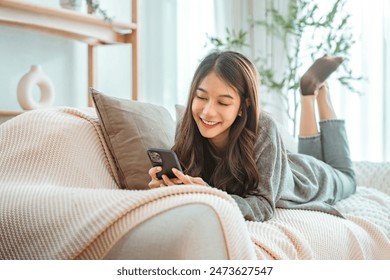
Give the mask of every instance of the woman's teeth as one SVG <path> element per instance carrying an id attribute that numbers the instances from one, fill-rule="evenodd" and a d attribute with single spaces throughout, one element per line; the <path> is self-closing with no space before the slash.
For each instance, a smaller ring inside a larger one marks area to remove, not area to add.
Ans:
<path id="1" fill-rule="evenodd" d="M 207 121 L 203 119 L 202 120 L 203 122 L 208 125 L 214 125 L 218 123 L 219 122 L 215 122 Z"/>

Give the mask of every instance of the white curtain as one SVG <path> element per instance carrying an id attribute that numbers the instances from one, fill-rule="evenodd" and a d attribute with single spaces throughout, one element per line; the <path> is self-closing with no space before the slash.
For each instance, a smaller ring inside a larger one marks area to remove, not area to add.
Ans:
<path id="1" fill-rule="evenodd" d="M 262 1 L 254 0 L 214 0 L 215 10 L 216 35 L 221 38 L 225 37 L 227 28 L 232 31 L 239 32 L 241 29 L 248 32 L 248 47 L 242 50 L 246 55 L 254 61 L 262 53 L 261 57 L 267 56 L 267 66 L 275 71 L 275 77 L 278 78 L 283 74 L 283 67 L 287 62 L 283 53 L 285 51 L 281 41 L 277 40 L 262 28 L 250 28 L 250 19 L 259 20 L 270 20 L 270 14 L 266 11 L 271 8 L 275 8 L 282 14 L 287 11 L 289 0 L 266 0 Z M 261 100 L 263 110 L 273 114 L 277 120 L 287 126 L 289 125 L 287 113 L 287 105 L 279 93 L 269 92 L 265 88 L 261 88 Z"/>
<path id="2" fill-rule="evenodd" d="M 206 55 L 208 51 L 205 47 L 207 33 L 214 33 L 213 1 L 207 0 L 139 0 L 141 13 L 140 21 L 140 38 L 141 42 L 140 53 L 140 72 L 141 76 L 140 95 L 140 100 L 157 104 L 166 107 L 171 113 L 175 118 L 174 104 L 186 104 L 191 80 L 200 59 Z"/>
<path id="3" fill-rule="evenodd" d="M 356 42 L 352 50 L 351 61 L 344 62 L 350 64 L 355 76 L 362 76 L 367 79 L 355 83 L 356 88 L 365 94 L 363 96 L 349 92 L 331 78 L 329 82 L 334 106 L 340 117 L 346 120 L 352 160 L 390 161 L 390 53 L 390 20 L 389 15 L 390 5 L 388 0 L 377 0 L 368 2 L 363 0 L 349 0 L 344 8 L 352 15 L 351 21 Z M 248 18 L 267 19 L 266 11 L 271 5 L 281 11 L 287 8 L 287 0 L 264 1 L 248 0 L 215 0 L 215 17 L 217 34 L 223 34 L 225 28 L 250 30 L 248 23 Z M 247 55 L 255 58 L 259 48 L 268 54 L 269 59 L 268 64 L 276 71 L 282 68 L 285 62 L 281 60 L 283 48 L 278 41 L 256 29 L 250 31 L 250 46 Z M 264 109 L 282 118 L 278 120 L 288 124 L 287 119 L 282 115 L 285 110 L 282 101 L 277 99 L 277 95 L 273 94 L 267 95 L 263 89 L 262 98 L 265 103 Z M 320 6 L 331 4 L 316 0 Z"/>
<path id="4" fill-rule="evenodd" d="M 140 100 L 166 106 L 174 117 L 174 104 L 185 104 L 188 96 L 189 87 L 194 73 L 200 61 L 211 49 L 210 45 L 206 46 L 207 36 L 214 36 L 222 38 L 226 37 L 226 28 L 237 31 L 241 29 L 250 31 L 248 35 L 250 43 L 247 55 L 252 58 L 258 57 L 257 52 L 261 50 L 269 54 L 269 64 L 277 70 L 283 62 L 281 53 L 282 46 L 270 36 L 257 29 L 249 29 L 249 18 L 263 19 L 267 17 L 266 8 L 272 6 L 280 10 L 287 9 L 287 0 L 274 1 L 270 0 L 263 1 L 249 0 L 161 0 L 139 0 L 141 12 L 140 34 L 140 73 L 141 77 Z M 283 115 L 285 109 L 275 94 L 267 94 L 263 91 L 262 100 L 266 103 L 265 110 L 275 113 L 281 122 L 289 122 Z"/>
<path id="5" fill-rule="evenodd" d="M 336 110 L 342 118 L 346 119 L 352 158 L 356 160 L 381 161 L 390 161 L 390 88 L 389 83 L 390 79 L 390 25 L 389 12 L 390 6 L 388 0 L 365 1 L 363 0 L 352 0 L 347 3 L 347 8 L 352 17 L 356 42 L 354 46 L 350 64 L 357 75 L 363 76 L 366 80 L 356 83 L 356 87 L 362 91 L 362 96 L 349 92 L 345 92 L 345 89 L 332 88 L 332 96 Z"/>
<path id="6" fill-rule="evenodd" d="M 148 102 L 165 106 L 176 102 L 177 90 L 176 84 L 177 78 L 176 58 L 177 48 L 176 41 L 177 37 L 176 30 L 177 5 L 176 0 L 164 0 L 160 1 L 150 0 L 142 0 L 138 2 L 140 6 L 139 27 L 140 36 L 139 57 L 139 73 L 140 77 L 139 96 L 140 101 Z"/>

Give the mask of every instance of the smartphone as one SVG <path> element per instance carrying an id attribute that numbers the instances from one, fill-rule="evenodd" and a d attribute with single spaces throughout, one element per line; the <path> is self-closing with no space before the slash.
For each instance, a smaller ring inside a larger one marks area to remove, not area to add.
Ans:
<path id="1" fill-rule="evenodd" d="M 152 166 L 161 166 L 163 170 L 157 173 L 157 177 L 158 179 L 162 179 L 162 175 L 166 175 L 169 178 L 176 178 L 176 177 L 172 171 L 172 168 L 175 168 L 182 172 L 183 172 L 177 156 L 174 151 L 168 149 L 150 148 L 147 151 L 150 160 L 152 164 Z"/>

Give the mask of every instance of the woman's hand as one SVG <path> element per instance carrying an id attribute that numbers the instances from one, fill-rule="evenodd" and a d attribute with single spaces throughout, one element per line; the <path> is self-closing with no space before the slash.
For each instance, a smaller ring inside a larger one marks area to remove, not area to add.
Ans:
<path id="1" fill-rule="evenodd" d="M 188 175 L 185 175 L 180 171 L 175 168 L 173 168 L 172 171 L 181 182 L 183 184 L 191 184 L 207 186 L 209 185 L 201 178 L 199 177 L 192 177 Z M 164 174 L 163 177 L 165 176 L 167 178 Z"/>
<path id="2" fill-rule="evenodd" d="M 182 181 L 176 178 L 169 179 L 166 175 L 162 175 L 163 180 L 162 178 L 161 180 L 157 178 L 157 173 L 161 171 L 163 169 L 159 166 L 155 167 L 152 167 L 149 171 L 149 175 L 151 176 L 152 180 L 148 183 L 149 188 L 155 188 L 167 186 L 169 182 L 169 185 L 182 184 Z"/>
<path id="3" fill-rule="evenodd" d="M 192 177 L 188 175 L 185 175 L 180 171 L 174 168 L 172 170 L 176 177 L 177 178 L 169 178 L 165 175 L 162 175 L 162 180 L 157 179 L 157 173 L 161 171 L 161 167 L 152 167 L 149 171 L 149 175 L 151 176 L 152 180 L 148 183 L 149 188 L 156 188 L 160 187 L 176 185 L 183 184 L 193 184 L 206 186 L 208 185 L 202 178 L 198 177 Z"/>

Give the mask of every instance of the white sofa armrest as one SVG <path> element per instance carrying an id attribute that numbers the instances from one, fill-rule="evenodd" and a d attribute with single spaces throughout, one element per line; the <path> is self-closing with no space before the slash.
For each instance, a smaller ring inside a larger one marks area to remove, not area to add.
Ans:
<path id="1" fill-rule="evenodd" d="M 140 260 L 151 259 L 155 260 L 172 259 L 195 259 L 199 260 L 204 259 L 228 259 L 228 249 L 221 223 L 214 209 L 205 204 L 196 203 L 179 206 L 163 212 L 145 221 L 130 231 L 121 238 L 106 255 L 103 259 L 127 259 Z"/>

